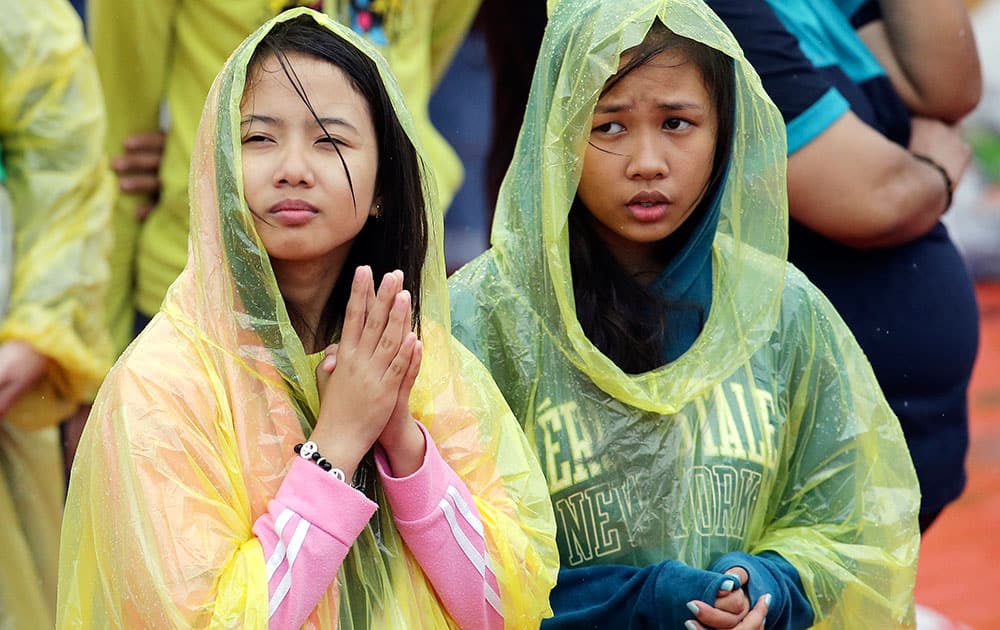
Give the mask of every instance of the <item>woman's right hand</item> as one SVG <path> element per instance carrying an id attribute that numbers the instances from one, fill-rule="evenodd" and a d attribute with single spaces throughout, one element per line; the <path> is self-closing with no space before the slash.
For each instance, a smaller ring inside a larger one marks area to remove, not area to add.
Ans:
<path id="1" fill-rule="evenodd" d="M 362 458 L 382 432 L 397 402 L 399 392 L 416 346 L 416 336 L 411 330 L 411 305 L 409 292 L 403 289 L 403 274 L 398 271 L 384 275 L 376 295 L 370 267 L 359 267 L 355 272 L 340 341 L 336 350 L 336 368 L 320 389 L 320 414 L 310 439 L 316 443 L 321 454 L 350 478 Z"/>

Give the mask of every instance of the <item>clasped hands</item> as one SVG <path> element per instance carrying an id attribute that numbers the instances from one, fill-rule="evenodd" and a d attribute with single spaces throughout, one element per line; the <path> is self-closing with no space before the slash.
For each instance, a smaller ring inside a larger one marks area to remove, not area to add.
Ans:
<path id="1" fill-rule="evenodd" d="M 409 396 L 419 371 L 422 358 L 422 344 L 412 329 L 412 306 L 410 293 L 403 288 L 403 273 L 399 270 L 384 275 L 376 294 L 371 268 L 363 265 L 355 271 L 339 343 L 328 346 L 317 371 L 321 410 L 315 428 L 309 439 L 317 443 L 320 453 L 350 479 L 361 459 L 376 442 L 385 450 L 394 476 L 401 477 L 415 472 L 421 465 L 426 447 L 423 433 L 409 412 Z"/>
<path id="2" fill-rule="evenodd" d="M 746 585 L 749 579 L 747 572 L 741 567 L 733 567 L 725 572 L 726 575 L 733 575 L 739 579 L 739 587 L 732 582 L 726 582 L 727 588 L 718 591 L 715 606 L 696 600 L 689 602 L 687 607 L 697 619 L 685 622 L 684 626 L 685 630 L 705 630 L 709 628 L 717 630 L 762 630 L 765 626 L 766 617 L 771 598 L 770 594 L 762 595 L 751 609 L 748 594 L 741 586 Z"/>

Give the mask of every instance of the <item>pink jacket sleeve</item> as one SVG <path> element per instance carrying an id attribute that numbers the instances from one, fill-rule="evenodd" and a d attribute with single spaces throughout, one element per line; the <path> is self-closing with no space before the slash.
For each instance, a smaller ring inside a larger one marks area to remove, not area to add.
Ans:
<path id="1" fill-rule="evenodd" d="M 377 505 L 358 491 L 329 474 L 313 463 L 296 456 L 273 501 L 269 502 L 267 512 L 257 519 L 252 530 L 262 544 L 266 565 L 269 595 L 269 628 L 282 630 L 301 627 L 335 578 L 351 546 L 376 510 Z"/>
<path id="2" fill-rule="evenodd" d="M 480 516 L 467 487 L 443 459 L 423 425 L 426 446 L 423 463 L 417 471 L 404 478 L 393 477 L 386 455 L 377 448 L 375 461 L 401 537 L 419 563 L 448 612 L 461 628 L 470 630 L 504 628 L 496 578 L 490 566 Z M 254 524 L 253 531 L 262 544 L 266 565 L 270 603 L 270 629 L 281 630 L 301 627 L 337 575 L 344 558 L 378 506 L 359 492 L 311 463 L 297 456 L 268 509 Z"/>
<path id="3" fill-rule="evenodd" d="M 385 453 L 377 448 L 376 459 L 383 487 L 393 511 L 393 517 L 402 538 L 421 566 L 452 619 L 463 629 L 486 629 L 503 628 L 502 608 L 498 594 L 498 585 L 487 555 L 482 522 L 477 508 L 465 484 L 443 459 L 425 428 L 421 425 L 426 444 L 424 461 L 417 471 L 406 477 L 393 477 Z"/>

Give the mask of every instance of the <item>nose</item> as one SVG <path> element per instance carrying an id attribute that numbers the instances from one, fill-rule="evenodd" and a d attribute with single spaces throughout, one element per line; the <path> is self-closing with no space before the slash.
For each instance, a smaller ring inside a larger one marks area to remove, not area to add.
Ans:
<path id="1" fill-rule="evenodd" d="M 635 133 L 629 147 L 628 161 L 626 167 L 626 175 L 629 179 L 648 180 L 664 179 L 670 171 L 667 162 L 667 154 L 662 140 L 654 133 Z"/>
<path id="2" fill-rule="evenodd" d="M 313 167 L 303 149 L 290 142 L 281 153 L 273 175 L 275 186 L 310 187 L 315 184 L 315 175 Z"/>

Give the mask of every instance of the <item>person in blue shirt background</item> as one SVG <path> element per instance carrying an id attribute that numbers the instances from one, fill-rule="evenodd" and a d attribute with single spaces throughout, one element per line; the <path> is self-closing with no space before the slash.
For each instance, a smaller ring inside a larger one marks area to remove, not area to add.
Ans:
<path id="1" fill-rule="evenodd" d="M 962 0 L 937 0 L 915 3 L 904 0 L 708 0 L 711 6 L 733 31 L 785 119 L 788 132 L 788 174 L 790 223 L 789 258 L 829 297 L 862 346 L 891 405 L 900 420 L 922 486 L 921 529 L 925 531 L 944 507 L 959 496 L 965 484 L 964 459 L 968 444 L 967 389 L 978 346 L 978 310 L 970 275 L 940 218 L 949 207 L 953 189 L 970 161 L 970 149 L 954 123 L 976 106 L 981 89 L 979 65 L 967 11 Z"/>

